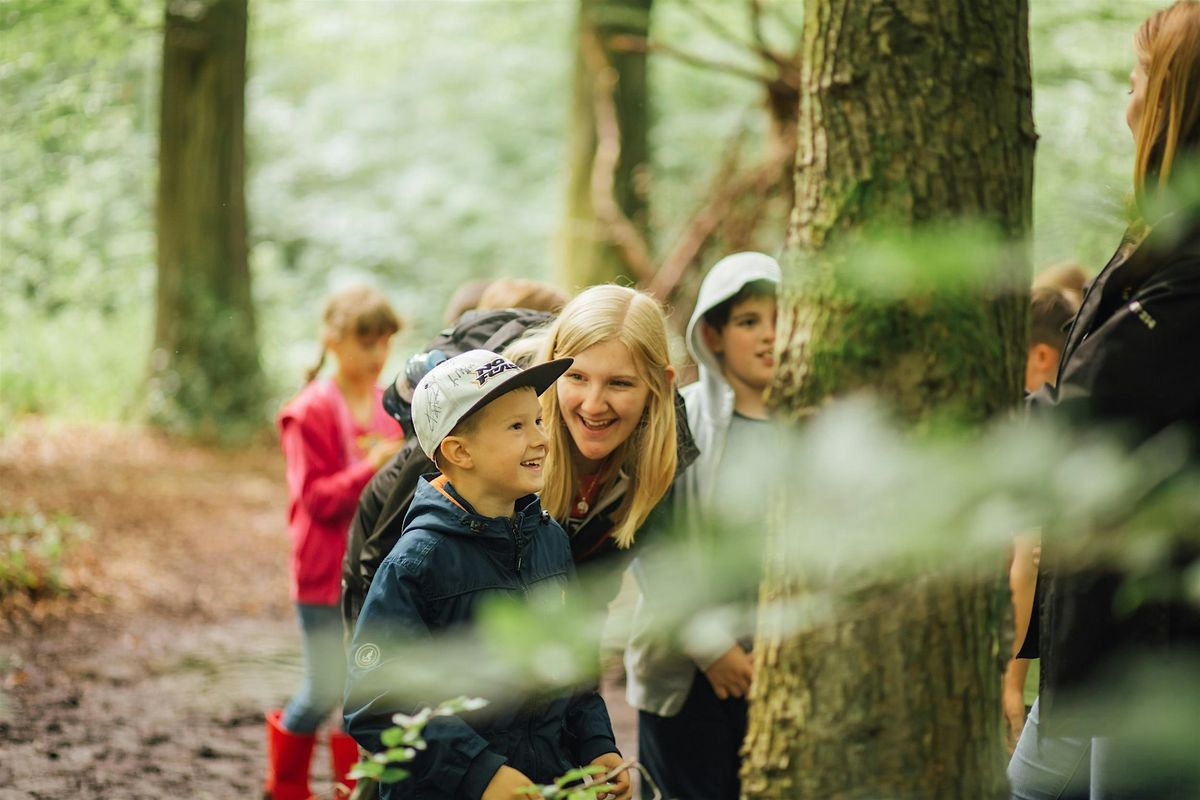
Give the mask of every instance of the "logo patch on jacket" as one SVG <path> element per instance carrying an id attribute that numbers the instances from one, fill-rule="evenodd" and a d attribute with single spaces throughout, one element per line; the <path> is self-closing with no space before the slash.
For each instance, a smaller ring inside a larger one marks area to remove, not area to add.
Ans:
<path id="1" fill-rule="evenodd" d="M 355 651 L 354 656 L 354 662 L 356 666 L 362 669 L 369 669 L 378 664 L 381 658 L 381 652 L 379 647 L 372 643 L 361 644 Z"/>
<path id="2" fill-rule="evenodd" d="M 1139 301 L 1135 300 L 1129 304 L 1129 311 L 1134 314 L 1145 324 L 1147 328 L 1152 330 L 1157 326 L 1157 321 L 1146 310 Z"/>

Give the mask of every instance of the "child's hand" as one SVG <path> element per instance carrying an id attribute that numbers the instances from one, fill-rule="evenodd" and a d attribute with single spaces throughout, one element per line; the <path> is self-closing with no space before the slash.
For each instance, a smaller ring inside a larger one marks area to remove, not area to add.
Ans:
<path id="1" fill-rule="evenodd" d="M 629 800 L 632 795 L 632 784 L 628 768 L 610 777 L 606 775 L 624 764 L 622 757 L 617 753 L 613 752 L 602 755 L 594 759 L 590 765 L 603 767 L 606 772 L 595 776 L 596 780 L 611 784 L 613 788 L 609 793 L 597 795 L 600 800 Z"/>
<path id="2" fill-rule="evenodd" d="M 744 697 L 748 694 L 754 675 L 753 659 L 740 645 L 735 645 L 710 665 L 705 674 L 718 698 L 724 700 L 731 697 L 738 698 Z"/>
<path id="3" fill-rule="evenodd" d="M 482 795 L 481 800 L 514 800 L 519 797 L 523 800 L 528 800 L 530 795 L 517 793 L 518 789 L 533 785 L 532 781 L 521 772 L 506 765 L 502 765 L 489 782 Z"/>
<path id="4" fill-rule="evenodd" d="M 369 462 L 378 470 L 388 463 L 395 454 L 404 446 L 404 439 L 384 439 L 374 444 L 370 449 L 366 457 Z"/>

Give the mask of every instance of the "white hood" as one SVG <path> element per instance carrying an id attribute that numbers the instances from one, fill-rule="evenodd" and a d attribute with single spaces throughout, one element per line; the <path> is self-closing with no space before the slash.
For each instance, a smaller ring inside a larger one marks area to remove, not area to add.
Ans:
<path id="1" fill-rule="evenodd" d="M 699 323 L 706 313 L 721 303 L 737 294 L 746 284 L 756 281 L 767 281 L 777 284 L 781 282 L 781 267 L 774 258 L 758 252 L 742 252 L 725 257 L 710 269 L 701 286 L 694 311 L 689 322 L 686 335 L 689 352 L 701 368 L 701 382 L 705 381 L 704 374 L 706 370 L 715 373 L 720 380 L 721 369 L 719 361 L 704 343 Z"/>
<path id="2" fill-rule="evenodd" d="M 744 252 L 728 256 L 713 266 L 705 277 L 687 331 L 688 350 L 699 366 L 700 380 L 681 389 L 690 426 L 701 454 L 677 479 L 674 507 L 689 536 L 702 537 L 707 505 L 717 492 L 716 479 L 734 410 L 734 391 L 723 375 L 718 358 L 705 346 L 699 324 L 705 313 L 736 294 L 748 283 L 760 280 L 780 284 L 782 272 L 776 260 L 762 253 Z M 663 641 L 655 622 L 655 608 L 646 598 L 642 571 L 635 565 L 634 574 L 643 593 L 639 599 L 625 656 L 628 700 L 637 708 L 663 716 L 677 715 L 689 693 L 697 668 L 705 670 L 739 641 L 740 631 L 719 626 L 705 630 L 710 639 L 684 652 Z"/>
<path id="3" fill-rule="evenodd" d="M 774 258 L 758 252 L 742 252 L 724 258 L 711 268 L 701 286 L 695 310 L 689 322 L 687 333 L 688 348 L 699 367 L 699 381 L 680 390 L 687 409 L 688 421 L 701 454 L 683 477 L 683 493 L 694 507 L 699 508 L 715 489 L 716 472 L 724 451 L 726 436 L 734 411 L 735 400 L 733 389 L 723 375 L 719 359 L 704 343 L 700 323 L 705 313 L 738 293 L 746 284 L 756 281 L 782 282 L 780 266 Z"/>

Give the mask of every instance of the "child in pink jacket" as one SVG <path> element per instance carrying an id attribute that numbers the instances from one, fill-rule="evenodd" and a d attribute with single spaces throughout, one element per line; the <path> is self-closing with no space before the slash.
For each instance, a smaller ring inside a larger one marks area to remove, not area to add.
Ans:
<path id="1" fill-rule="evenodd" d="M 289 533 L 292 539 L 291 596 L 297 608 L 303 644 L 305 671 L 303 685 L 283 709 L 268 713 L 268 768 L 264 791 L 275 800 L 308 800 L 308 771 L 318 726 L 342 701 L 345 677 L 341 616 L 339 609 L 340 577 L 348 530 L 362 490 L 373 475 L 402 446 L 402 430 L 381 406 L 382 391 L 376 383 L 388 356 L 390 340 L 401 324 L 384 296 L 371 288 L 358 287 L 341 291 L 330 297 L 323 315 L 321 360 L 309 374 L 307 386 L 282 410 L 278 421 L 287 467 Z M 345 774 L 358 758 L 357 745 L 341 731 L 330 734 L 335 781 L 352 786 Z M 315 379 L 330 352 L 337 368 L 331 378 Z"/>

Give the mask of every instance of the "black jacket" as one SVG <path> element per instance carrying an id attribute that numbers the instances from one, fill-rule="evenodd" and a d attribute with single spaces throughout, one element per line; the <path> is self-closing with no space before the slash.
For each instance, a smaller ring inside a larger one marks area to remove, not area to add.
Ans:
<path id="1" fill-rule="evenodd" d="M 1050 413 L 1087 426 L 1105 425 L 1125 435 L 1131 447 L 1169 428 L 1178 429 L 1191 438 L 1193 465 L 1200 460 L 1200 295 L 1200 223 L 1181 230 L 1169 220 L 1136 248 L 1128 238 L 1089 288 L 1064 347 L 1056 389 L 1044 389 L 1031 398 L 1033 413 Z M 1119 567 L 1069 570 L 1055 565 L 1053 531 L 1048 531 L 1038 586 L 1034 625 L 1020 655 L 1041 654 L 1041 710 L 1044 721 L 1063 733 L 1090 733 L 1057 708 L 1063 696 L 1101 676 L 1120 654 L 1148 654 L 1183 643 L 1200 644 L 1200 609 L 1182 599 L 1143 602 L 1133 613 L 1119 613 L 1113 608 L 1118 590 L 1127 576 Z M 1177 579 L 1197 559 L 1196 545 L 1178 542 L 1169 564 Z"/>
<path id="2" fill-rule="evenodd" d="M 341 588 L 341 608 L 347 640 L 353 633 L 354 627 L 374 575 L 402 533 L 404 519 L 422 475 L 436 471 L 436 467 L 421 449 L 414 436 L 392 460 L 376 473 L 360 495 L 357 509 L 350 525 L 343 564 Z"/>
<path id="3" fill-rule="evenodd" d="M 413 698 L 402 686 L 405 660 L 413 655 L 411 644 L 474 624 L 482 602 L 499 593 L 521 598 L 536 589 L 568 585 L 575 573 L 566 535 L 531 495 L 518 501 L 515 519 L 478 516 L 444 479 L 422 478 L 405 520 L 405 534 L 379 568 L 362 609 L 349 652 L 345 712 L 346 731 L 372 753 L 385 749 L 379 738 L 395 713 L 409 713 L 447 698 Z M 479 797 L 498 768 L 506 763 L 538 782 L 549 782 L 574 766 L 585 765 L 598 756 L 617 751 L 607 709 L 597 691 L 586 690 L 504 707 L 505 697 L 487 697 L 494 705 L 472 714 L 469 721 L 459 717 L 434 718 L 423 732 L 428 746 L 408 768 L 413 776 L 402 784 L 381 786 L 381 796 L 442 800 Z"/>

